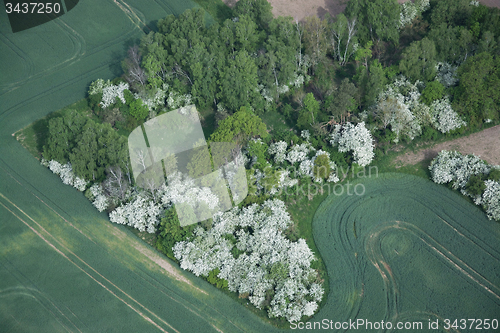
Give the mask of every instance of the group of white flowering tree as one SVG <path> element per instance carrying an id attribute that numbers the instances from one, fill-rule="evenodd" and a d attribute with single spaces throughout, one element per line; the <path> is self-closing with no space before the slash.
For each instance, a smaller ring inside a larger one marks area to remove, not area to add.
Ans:
<path id="1" fill-rule="evenodd" d="M 161 84 L 160 86 L 148 91 L 144 90 L 132 93 L 128 83 L 124 82 L 120 82 L 116 85 L 110 82 L 110 80 L 97 79 L 90 84 L 88 94 L 97 98 L 99 106 L 104 109 L 110 109 L 119 102 L 126 104 L 131 107 L 131 114 L 138 105 L 145 106 L 144 110 L 148 111 L 141 117 L 141 120 L 154 118 L 159 111 L 167 111 L 191 104 L 191 95 L 187 94 L 181 94 L 169 88 L 169 85 L 165 83 Z"/>
<path id="2" fill-rule="evenodd" d="M 213 271 L 218 272 L 217 278 L 226 280 L 228 289 L 246 296 L 253 305 L 260 309 L 267 307 L 269 317 L 284 317 L 291 322 L 299 321 L 303 316 L 312 316 L 316 310 L 324 292 L 317 272 L 311 266 L 311 262 L 316 259 L 303 238 L 293 242 L 287 239 L 283 233 L 292 223 L 283 201 L 276 199 L 266 201 L 262 205 L 254 204 L 243 209 L 235 208 L 230 211 L 216 215 L 209 230 L 197 227 L 191 240 L 178 242 L 174 247 L 174 255 L 179 260 L 181 268 L 191 271 L 197 276 L 208 276 Z"/>
<path id="3" fill-rule="evenodd" d="M 374 145 L 372 136 L 369 130 L 365 126 L 364 122 L 359 123 L 356 125 L 349 122 L 343 125 L 337 124 L 334 129 L 331 135 L 331 139 L 330 143 L 335 146 L 338 146 L 339 152 L 345 152 L 352 151 L 354 159 L 354 162 L 363 167 L 371 163 L 374 157 Z"/>
<path id="4" fill-rule="evenodd" d="M 463 194 L 471 197 L 476 205 L 482 205 L 489 219 L 500 221 L 500 165 L 493 166 L 489 165 L 478 157 L 474 155 L 463 155 L 459 152 L 442 150 L 438 155 L 431 163 L 429 167 L 433 181 L 439 184 L 450 184 L 453 189 L 459 190 Z"/>
<path id="5" fill-rule="evenodd" d="M 279 141 L 272 143 L 268 146 L 261 141 L 254 141 L 253 144 L 263 145 L 274 164 L 268 162 L 262 166 L 260 164 L 261 169 L 254 167 L 257 162 L 256 159 L 251 160 L 250 167 L 253 171 L 250 178 L 255 181 L 258 189 L 269 189 L 271 194 L 275 194 L 279 188 L 296 185 L 300 178 L 310 178 L 312 181 L 320 183 L 324 181 L 335 183 L 339 181 L 337 174 L 338 170 L 336 164 L 330 158 L 330 154 L 320 149 L 315 149 L 309 141 L 310 135 L 309 131 L 303 130 L 301 134 L 303 143 L 297 143 L 289 145 L 284 141 Z M 277 177 L 274 182 L 266 176 L 265 170 L 272 167 Z"/>
<path id="6" fill-rule="evenodd" d="M 391 130 L 394 136 L 393 141 L 397 144 L 403 134 L 412 141 L 417 136 L 421 135 L 423 126 L 433 126 L 444 134 L 467 125 L 452 108 L 447 97 L 436 100 L 429 106 L 422 102 L 421 98 L 421 94 L 418 87 L 424 83 L 417 81 L 413 84 L 402 75 L 394 80 L 394 82 L 387 85 L 383 91 L 379 95 L 377 104 L 373 108 L 373 113 L 378 120 L 381 128 Z"/>

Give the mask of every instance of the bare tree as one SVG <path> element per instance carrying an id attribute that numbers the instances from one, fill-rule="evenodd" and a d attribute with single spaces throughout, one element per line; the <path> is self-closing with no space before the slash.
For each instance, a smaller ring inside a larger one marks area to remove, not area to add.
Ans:
<path id="1" fill-rule="evenodd" d="M 142 149 L 136 149 L 135 152 L 136 153 L 135 156 L 134 162 L 138 164 L 138 165 L 142 167 L 142 171 L 140 172 L 144 172 L 147 168 L 146 163 L 146 152 Z"/>
<path id="2" fill-rule="evenodd" d="M 143 87 L 146 83 L 147 79 L 144 71 L 141 65 L 141 58 L 142 60 L 138 45 L 133 45 L 135 46 L 130 47 L 128 51 L 128 57 L 123 61 L 122 65 L 124 70 L 126 74 L 125 77 L 128 82 L 132 85 L 138 83 Z"/>
<path id="3" fill-rule="evenodd" d="M 357 31 L 355 28 L 356 26 L 356 17 L 349 21 L 343 14 L 339 14 L 336 18 L 335 22 L 331 26 L 331 32 L 332 34 L 330 42 L 333 49 L 333 53 L 337 58 L 341 66 L 343 66 L 354 52 L 353 47 L 349 52 L 349 47 Z M 344 39 L 347 39 L 345 43 L 345 47 L 341 44 Z"/>
<path id="4" fill-rule="evenodd" d="M 295 22 L 297 33 L 299 43 L 298 52 L 299 50 L 297 66 L 297 70 L 299 70 L 302 65 L 302 41 L 303 33 L 304 29 L 302 24 L 299 23 L 298 19 L 296 19 Z"/>
<path id="5" fill-rule="evenodd" d="M 116 197 L 124 201 L 129 184 L 123 176 L 123 172 L 119 166 L 115 166 L 113 167 L 108 167 L 106 171 L 107 171 L 107 177 L 103 184 L 106 191 L 108 195 L 112 197 Z"/>

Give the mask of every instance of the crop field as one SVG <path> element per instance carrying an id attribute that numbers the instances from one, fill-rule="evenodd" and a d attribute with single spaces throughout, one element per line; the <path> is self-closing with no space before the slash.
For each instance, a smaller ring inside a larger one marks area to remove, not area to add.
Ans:
<path id="1" fill-rule="evenodd" d="M 0 11 L 0 158 L 0 332 L 280 332 L 213 286 L 185 271 L 136 237 L 123 226 L 112 224 L 104 213 L 99 213 L 81 193 L 63 183 L 21 146 L 13 134 L 52 112 L 84 99 L 89 83 L 98 78 L 111 79 L 121 74 L 120 63 L 128 47 L 154 28 L 157 20 L 195 6 L 195 2 L 180 0 L 81 0 L 73 10 L 57 19 L 37 27 L 12 34 L 5 12 Z M 385 175 L 365 182 L 366 192 L 363 196 L 328 197 L 317 212 L 313 224 L 313 235 L 329 272 L 330 293 L 326 305 L 311 321 L 331 320 L 338 321 L 361 318 L 373 321 L 388 320 L 433 320 L 437 318 L 494 318 L 500 311 L 500 229 L 498 224 L 488 221 L 481 211 L 450 190 L 415 177 L 403 175 Z M 279 119 L 266 119 L 278 126 Z M 36 138 L 24 139 L 36 144 Z M 303 216 L 299 208 L 293 213 Z"/>
<path id="2" fill-rule="evenodd" d="M 52 112 L 84 98 L 90 82 L 98 78 L 110 79 L 120 75 L 120 62 L 129 46 L 156 25 L 157 20 L 171 13 L 178 14 L 196 5 L 189 1 L 140 1 L 82 0 L 73 10 L 57 19 L 34 28 L 12 34 L 5 11 L 0 11 L 0 144 L 0 332 L 210 332 L 273 331 L 270 326 L 209 284 L 184 271 L 141 241 L 123 227 L 111 224 L 105 214 L 98 213 L 81 193 L 61 183 L 60 179 L 40 164 L 15 138 L 12 134 Z"/>
<path id="3" fill-rule="evenodd" d="M 402 174 L 389 173 L 358 182 L 366 188 L 364 195 L 329 196 L 322 204 L 316 213 L 313 224 L 313 230 L 316 243 L 326 263 L 330 280 L 330 293 L 327 305 L 318 313 L 317 318 L 333 318 L 338 321 L 359 318 L 373 322 L 388 321 L 395 322 L 420 321 L 426 329 L 429 321 L 466 318 L 497 318 L 500 311 L 500 225 L 488 220 L 480 210 L 453 191 L 418 177 Z"/>

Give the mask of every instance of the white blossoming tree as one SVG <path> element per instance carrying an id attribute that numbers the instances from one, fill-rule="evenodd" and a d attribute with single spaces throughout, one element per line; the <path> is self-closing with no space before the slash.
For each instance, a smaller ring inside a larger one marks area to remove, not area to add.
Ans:
<path id="1" fill-rule="evenodd" d="M 48 161 L 42 159 L 41 164 L 47 166 L 54 173 L 60 176 L 61 179 L 64 184 L 73 186 L 81 192 L 85 191 L 88 182 L 81 178 L 75 175 L 72 170 L 71 163 L 64 164 L 64 165 L 54 160 Z"/>
<path id="2" fill-rule="evenodd" d="M 407 1 L 401 4 L 400 7 L 401 11 L 400 12 L 400 16 L 399 27 L 401 28 L 410 24 L 411 24 L 414 19 L 419 15 L 420 15 L 428 9 L 430 8 L 429 0 L 416 0 L 414 1 Z"/>
<path id="3" fill-rule="evenodd" d="M 449 151 L 443 150 L 438 155 L 431 163 L 429 167 L 431 177 L 434 182 L 439 184 L 452 183 L 452 187 L 455 189 L 464 189 L 471 175 L 486 174 L 490 171 L 491 167 L 475 155 L 462 155 L 461 153 L 454 151 Z"/>
<path id="4" fill-rule="evenodd" d="M 333 146 L 338 146 L 339 152 L 346 152 L 351 151 L 353 152 L 354 162 L 362 166 L 370 164 L 374 157 L 374 153 L 373 151 L 374 147 L 372 135 L 365 126 L 364 122 L 359 123 L 356 125 L 348 122 L 344 125 L 336 124 L 332 134 L 330 142 Z"/>
<path id="5" fill-rule="evenodd" d="M 430 111 L 432 118 L 432 123 L 439 131 L 443 133 L 447 133 L 451 131 L 467 125 L 452 108 L 448 98 L 442 98 L 444 99 L 434 101 L 430 107 Z"/>
<path id="6" fill-rule="evenodd" d="M 91 198 L 93 205 L 97 208 L 99 212 L 106 210 L 109 204 L 109 201 L 104 192 L 100 184 L 95 184 L 90 187 Z"/>
<path id="7" fill-rule="evenodd" d="M 155 203 L 144 195 L 142 194 L 138 194 L 129 202 L 118 207 L 110 213 L 110 221 L 116 223 L 129 225 L 141 231 L 146 231 L 153 234 L 156 230 L 156 225 L 158 224 L 160 215 L 162 213 L 163 209 L 161 205 Z"/>
<path id="8" fill-rule="evenodd" d="M 479 191 L 485 190 L 481 193 L 473 193 L 469 192 L 470 179 L 479 178 L 480 182 L 490 174 L 494 170 L 500 169 L 500 166 L 490 166 L 475 155 L 463 155 L 455 151 L 447 151 L 443 150 L 438 155 L 431 163 L 429 167 L 432 180 L 439 184 L 443 184 L 450 183 L 454 189 L 460 190 L 462 194 L 471 197 L 476 205 L 482 205 L 489 219 L 500 221 L 500 183 L 492 179 L 486 179 L 483 186 Z"/>
<path id="9" fill-rule="evenodd" d="M 316 259 L 303 238 L 293 243 L 283 235 L 283 231 L 292 223 L 282 201 L 276 199 L 267 201 L 260 206 L 256 204 L 242 209 L 237 208 L 215 215 L 211 229 L 207 231 L 200 227 L 196 230 L 193 240 L 177 242 L 174 248 L 174 255 L 180 262 L 181 268 L 191 271 L 196 275 L 206 276 L 215 269 L 219 269 L 218 278 L 227 280 L 229 290 L 247 295 L 250 302 L 258 308 L 262 308 L 268 291 L 273 289 L 274 295 L 268 306 L 269 317 L 284 317 L 291 322 L 300 320 L 302 316 L 313 315 L 323 295 L 323 288 L 315 282 L 317 273 L 310 267 L 311 261 Z M 234 246 L 229 237 L 236 240 Z"/>
<path id="10" fill-rule="evenodd" d="M 280 142 L 272 143 L 269 147 L 268 152 L 270 155 L 274 155 L 275 164 L 276 163 L 280 164 L 283 163 L 286 157 L 286 151 L 288 144 L 284 141 L 278 141 Z"/>
<path id="11" fill-rule="evenodd" d="M 493 219 L 500 222 L 500 183 L 492 180 L 486 180 L 485 182 L 486 188 L 483 193 L 482 196 L 483 207 L 485 208 L 487 215 L 489 219 Z"/>
<path id="12" fill-rule="evenodd" d="M 379 94 L 377 105 L 375 107 L 375 115 L 380 121 L 383 128 L 390 126 L 391 131 L 395 133 L 395 137 L 393 141 L 397 144 L 401 135 L 405 134 L 412 140 L 421 134 L 421 125 L 427 117 L 429 108 L 420 102 L 420 93 L 418 89 L 419 81 L 416 81 L 414 85 L 403 76 L 401 76 L 392 83 L 387 85 L 384 91 Z"/>
<path id="13" fill-rule="evenodd" d="M 436 66 L 436 79 L 442 84 L 446 87 L 454 86 L 458 83 L 457 72 L 458 66 L 454 66 L 448 63 L 444 62 L 438 62 Z"/>
<path id="14" fill-rule="evenodd" d="M 128 83 L 122 82 L 121 82 L 117 85 L 106 85 L 102 90 L 102 99 L 101 106 L 102 108 L 106 108 L 115 103 L 116 103 L 116 98 L 120 99 L 122 103 L 126 103 L 126 101 L 124 95 L 124 90 L 129 89 L 129 87 Z"/>
<path id="15" fill-rule="evenodd" d="M 104 81 L 103 79 L 98 79 L 95 81 L 93 81 L 89 87 L 89 95 L 94 95 L 102 93 L 104 88 L 111 86 L 113 84 L 109 81 L 111 80 Z"/>

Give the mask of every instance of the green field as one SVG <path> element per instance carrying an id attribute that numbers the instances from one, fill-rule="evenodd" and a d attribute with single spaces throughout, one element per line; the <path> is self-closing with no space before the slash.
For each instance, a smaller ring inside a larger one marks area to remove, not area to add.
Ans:
<path id="1" fill-rule="evenodd" d="M 82 194 L 65 185 L 21 146 L 12 134 L 52 112 L 84 98 L 90 82 L 98 78 L 110 79 L 120 75 L 120 62 L 125 55 L 127 47 L 156 25 L 156 21 L 172 13 L 177 14 L 197 4 L 189 1 L 113 1 L 82 0 L 72 11 L 58 19 L 34 28 L 12 34 L 5 11 L 0 11 L 0 163 L 0 332 L 211 332 L 274 331 L 270 326 L 209 284 L 180 269 L 121 226 L 111 224 L 105 214 L 99 214 Z"/>
<path id="2" fill-rule="evenodd" d="M 196 5 L 189 1 L 140 1 L 82 0 L 73 10 L 60 18 L 35 28 L 12 34 L 5 13 L 0 11 L 0 192 L 0 332 L 275 332 L 279 331 L 213 286 L 185 271 L 140 240 L 122 226 L 111 224 L 104 213 L 99 213 L 81 193 L 66 185 L 33 157 L 12 134 L 51 113 L 84 98 L 89 83 L 97 78 L 112 79 L 120 74 L 120 62 L 129 46 L 155 26 L 156 21 L 171 13 L 178 14 Z M 388 174 L 363 182 L 367 189 L 364 196 L 330 196 L 321 205 L 314 219 L 312 235 L 328 269 L 330 292 L 326 304 L 312 320 L 344 321 L 350 319 L 424 321 L 437 318 L 495 318 L 500 312 L 500 226 L 486 219 L 481 211 L 454 192 L 423 179 L 405 175 Z M 299 228 L 307 228 L 308 210 L 292 206 L 291 213 L 300 219 Z M 198 1 L 207 6 L 218 2 Z M 273 118 L 267 120 L 279 124 L 282 120 Z M 308 203 L 316 207 L 319 199 Z M 34 138 L 26 138 L 33 146 Z"/>
<path id="3" fill-rule="evenodd" d="M 486 218 L 482 211 L 462 198 L 459 194 L 421 178 L 403 174 L 387 173 L 375 178 L 357 180 L 367 189 L 364 195 L 329 196 L 322 204 L 316 213 L 313 224 L 314 238 L 328 269 L 330 284 L 330 295 L 327 303 L 316 317 L 320 319 L 327 318 L 343 321 L 353 317 L 372 321 L 421 321 L 426 329 L 429 321 L 462 318 L 498 318 L 500 311 L 500 226 Z"/>

